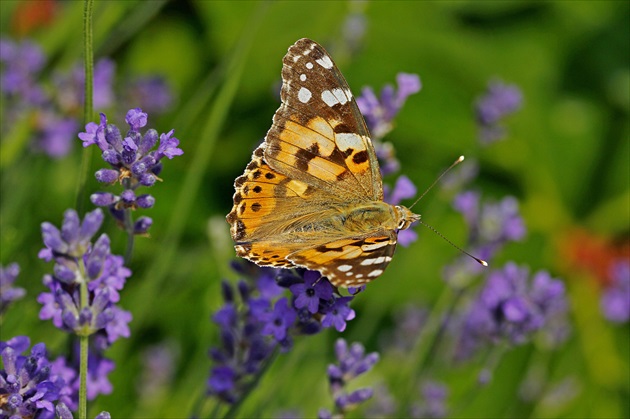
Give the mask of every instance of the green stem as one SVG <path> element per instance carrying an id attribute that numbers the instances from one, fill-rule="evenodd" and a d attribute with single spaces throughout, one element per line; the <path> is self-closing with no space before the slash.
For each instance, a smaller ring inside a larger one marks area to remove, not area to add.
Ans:
<path id="1" fill-rule="evenodd" d="M 85 125 L 91 121 L 93 112 L 93 31 L 92 27 L 93 5 L 93 0 L 84 0 L 84 15 L 83 19 L 84 27 L 84 65 L 85 69 L 84 102 L 84 108 L 83 121 Z M 81 170 L 79 176 L 76 207 L 79 214 L 85 213 L 86 187 L 92 156 L 92 147 L 89 147 L 83 151 L 82 156 Z"/>
<path id="2" fill-rule="evenodd" d="M 133 218 L 131 213 L 131 209 L 124 209 L 124 228 L 127 234 L 127 247 L 125 253 L 124 260 L 126 265 L 130 263 L 134 245 L 134 240 L 135 236 L 134 233 Z"/>
<path id="3" fill-rule="evenodd" d="M 87 378 L 89 347 L 88 348 L 89 338 L 89 334 L 79 334 L 80 344 L 80 357 L 79 374 L 80 378 L 79 399 L 79 403 L 78 410 L 80 419 L 87 419 Z M 79 259 L 79 278 L 78 278 L 80 285 L 80 311 L 89 306 L 89 293 L 87 283 L 88 278 L 86 273 L 86 269 L 82 259 Z"/>
<path id="4" fill-rule="evenodd" d="M 445 313 L 450 313 L 459 295 L 453 292 L 450 287 L 446 286 L 445 287 L 433 308 L 425 324 L 422 328 L 415 343 L 413 348 L 409 353 L 415 355 L 410 364 L 409 375 L 406 380 L 406 385 L 402 388 L 406 388 L 408 392 L 407 396 L 409 400 L 414 400 L 417 396 L 417 379 L 422 375 L 424 368 L 427 364 L 432 352 L 438 345 L 437 339 L 441 337 L 442 324 L 445 318 Z"/>
<path id="5" fill-rule="evenodd" d="M 84 5 L 84 55 L 85 77 L 84 114 L 83 120 L 86 125 L 92 117 L 93 109 L 93 38 L 92 34 L 93 0 L 85 0 Z M 78 414 L 80 419 L 87 419 L 87 381 L 88 359 L 88 351 L 89 335 L 82 335 L 80 338 L 80 362 L 79 371 L 80 381 Z M 91 148 L 84 151 L 82 159 L 82 168 L 79 176 L 79 180 L 77 198 L 77 209 L 80 213 L 84 213 L 84 206 L 86 189 L 87 175 L 90 167 L 91 155 Z M 81 308 L 87 307 L 89 303 L 86 277 L 84 274 L 80 287 L 80 302 Z"/>

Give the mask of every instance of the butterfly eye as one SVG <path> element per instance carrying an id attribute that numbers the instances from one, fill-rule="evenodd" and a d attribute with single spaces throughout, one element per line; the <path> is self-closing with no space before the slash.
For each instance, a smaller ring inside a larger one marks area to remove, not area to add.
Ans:
<path id="1" fill-rule="evenodd" d="M 400 230 L 404 228 L 406 224 L 406 219 L 405 221 L 404 219 L 400 221 L 398 225 L 397 229 Z"/>

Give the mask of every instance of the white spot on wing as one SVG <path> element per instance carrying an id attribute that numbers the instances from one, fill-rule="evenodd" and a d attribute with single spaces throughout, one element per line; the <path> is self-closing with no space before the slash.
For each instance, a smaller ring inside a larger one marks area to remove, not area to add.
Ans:
<path id="1" fill-rule="evenodd" d="M 303 103 L 307 103 L 310 99 L 312 95 L 310 90 L 306 88 L 302 87 L 299 91 L 298 93 L 298 97 L 299 101 Z"/>
<path id="2" fill-rule="evenodd" d="M 336 98 L 339 103 L 343 105 L 343 104 L 347 103 L 350 99 L 348 98 L 343 90 L 339 88 L 337 88 L 332 90 L 332 93 Z"/>
<path id="3" fill-rule="evenodd" d="M 335 136 L 335 140 L 338 147 L 343 151 L 345 151 L 351 148 L 356 151 L 357 150 L 365 150 L 365 144 L 361 136 L 357 134 L 351 133 L 336 133 Z"/>
<path id="4" fill-rule="evenodd" d="M 381 248 L 381 247 L 388 246 L 389 244 L 389 242 L 376 242 L 378 243 L 369 244 L 365 244 L 361 246 L 361 249 L 364 251 L 370 251 Z"/>
<path id="5" fill-rule="evenodd" d="M 325 55 L 321 58 L 316 60 L 316 62 L 326 69 L 331 69 L 333 66 L 332 60 L 326 55 Z"/>
<path id="6" fill-rule="evenodd" d="M 311 69 L 313 68 L 313 64 L 311 62 L 307 62 L 305 66 L 306 66 L 307 69 Z"/>
<path id="7" fill-rule="evenodd" d="M 321 95 L 322 100 L 330 107 L 332 107 L 337 104 L 339 103 L 339 101 L 335 95 L 330 91 L 328 90 L 324 90 Z"/>
<path id="8" fill-rule="evenodd" d="M 374 263 L 376 263 L 377 258 L 366 258 L 368 259 L 364 259 L 361 263 L 361 265 L 365 266 L 370 265 Z"/>
<path id="9" fill-rule="evenodd" d="M 352 268 L 352 266 L 350 265 L 339 265 L 337 269 L 342 272 L 347 272 L 351 270 Z"/>
<path id="10" fill-rule="evenodd" d="M 376 269 L 372 271 L 368 274 L 368 277 L 376 277 L 382 274 L 383 272 L 384 271 L 380 269 Z"/>
<path id="11" fill-rule="evenodd" d="M 300 80 L 302 81 L 306 81 L 307 78 L 305 74 L 301 74 L 300 76 Z"/>

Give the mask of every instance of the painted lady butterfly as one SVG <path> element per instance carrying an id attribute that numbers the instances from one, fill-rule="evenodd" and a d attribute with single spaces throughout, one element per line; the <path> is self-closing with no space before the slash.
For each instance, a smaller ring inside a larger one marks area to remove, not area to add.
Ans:
<path id="1" fill-rule="evenodd" d="M 405 207 L 383 202 L 383 187 L 378 161 L 365 123 L 346 81 L 324 48 L 312 40 L 300 38 L 288 51 L 283 60 L 281 97 L 282 103 L 273 118 L 273 123 L 262 145 L 256 149 L 243 175 L 235 180 L 234 206 L 226 218 L 230 224 L 237 254 L 260 265 L 284 268 L 301 267 L 318 271 L 335 286 L 347 287 L 363 285 L 381 275 L 392 259 L 397 241 L 397 232 L 407 228 L 421 217 Z"/>

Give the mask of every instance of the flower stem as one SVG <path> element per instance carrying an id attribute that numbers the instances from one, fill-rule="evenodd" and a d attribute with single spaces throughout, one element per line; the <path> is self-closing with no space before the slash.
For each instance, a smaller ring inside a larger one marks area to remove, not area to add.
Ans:
<path id="1" fill-rule="evenodd" d="M 78 410 L 80 419 L 87 419 L 87 377 L 89 348 L 89 334 L 79 334 L 80 344 L 79 373 L 80 380 L 79 391 L 79 401 Z M 89 305 L 89 294 L 88 290 L 86 268 L 81 258 L 79 262 L 80 282 L 80 308 L 82 310 Z"/>
<path id="2" fill-rule="evenodd" d="M 92 30 L 93 0 L 85 0 L 84 5 L 83 27 L 84 49 L 85 82 L 84 101 L 84 123 L 86 124 L 90 121 L 93 111 L 93 43 Z M 88 359 L 88 335 L 82 335 L 80 338 L 80 361 L 79 372 L 80 380 L 78 414 L 80 419 L 87 419 L 87 381 Z M 92 154 L 91 148 L 83 152 L 81 173 L 79 175 L 79 180 L 77 198 L 77 209 L 80 213 L 84 213 L 84 207 L 87 176 L 89 169 Z M 88 306 L 88 292 L 86 280 L 82 280 L 80 289 L 81 308 Z"/>
<path id="3" fill-rule="evenodd" d="M 127 234 L 127 246 L 124 257 L 125 263 L 126 265 L 130 262 L 133 250 L 134 244 L 134 229 L 133 220 L 132 216 L 131 209 L 124 209 L 124 228 Z"/>
<path id="4" fill-rule="evenodd" d="M 84 89 L 84 109 L 83 120 L 85 125 L 91 121 L 93 112 L 93 74 L 94 70 L 93 63 L 93 35 L 92 27 L 93 5 L 93 0 L 84 0 L 84 6 L 83 27 L 84 49 L 85 84 Z M 81 214 L 85 212 L 86 186 L 90 164 L 92 157 L 92 148 L 88 147 L 87 149 L 83 150 L 81 168 L 79 175 L 76 209 Z"/>

